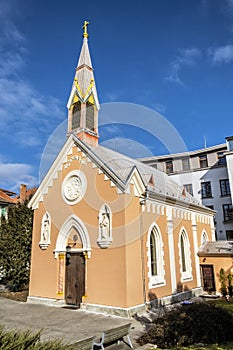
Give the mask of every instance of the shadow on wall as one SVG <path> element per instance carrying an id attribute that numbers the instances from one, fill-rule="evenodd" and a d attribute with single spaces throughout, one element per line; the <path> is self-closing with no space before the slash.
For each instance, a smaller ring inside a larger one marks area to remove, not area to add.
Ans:
<path id="1" fill-rule="evenodd" d="M 176 291 L 172 296 L 168 296 L 161 299 L 159 299 L 155 293 L 150 291 L 148 293 L 149 306 L 149 310 L 155 309 L 159 309 L 166 305 L 171 304 L 178 303 L 185 300 L 192 298 L 193 296 L 192 290 L 189 289 L 187 285 L 184 285 L 180 282 L 178 282 Z"/>

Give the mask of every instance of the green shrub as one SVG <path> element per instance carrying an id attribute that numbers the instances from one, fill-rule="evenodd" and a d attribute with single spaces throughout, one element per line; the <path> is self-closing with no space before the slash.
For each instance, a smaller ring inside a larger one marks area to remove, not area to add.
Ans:
<path id="1" fill-rule="evenodd" d="M 29 330 L 23 331 L 17 331 L 13 330 L 11 331 L 5 331 L 4 327 L 0 326 L 0 350 L 72 350 L 72 345 L 62 344 L 60 340 L 48 341 L 40 342 L 40 336 L 41 332 L 33 333 Z"/>
<path id="2" fill-rule="evenodd" d="M 230 274 L 229 273 L 227 277 L 228 285 L 228 293 L 231 298 L 233 296 L 233 292 L 232 279 L 232 275 Z"/>
<path id="3" fill-rule="evenodd" d="M 223 297 L 226 297 L 227 293 L 226 279 L 225 272 L 223 268 L 221 268 L 219 274 L 220 282 L 221 284 L 220 291 Z"/>
<path id="4" fill-rule="evenodd" d="M 174 346 L 185 346 L 199 343 L 210 344 L 221 344 L 233 340 L 233 332 L 229 331 L 233 328 L 233 315 L 227 310 L 212 306 L 206 303 L 196 303 L 194 304 L 180 306 L 167 313 L 167 314 L 157 320 L 150 329 L 145 332 L 137 341 L 142 345 L 148 343 L 156 344 L 158 346 L 162 348 L 166 348 Z"/>

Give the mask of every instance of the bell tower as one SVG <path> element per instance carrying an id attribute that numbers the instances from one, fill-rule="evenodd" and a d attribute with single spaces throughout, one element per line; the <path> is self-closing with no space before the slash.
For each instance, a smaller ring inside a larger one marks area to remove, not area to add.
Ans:
<path id="1" fill-rule="evenodd" d="M 68 110 L 68 131 L 67 135 L 74 133 L 85 143 L 91 146 L 98 146 L 98 112 L 100 108 L 98 99 L 93 70 L 88 44 L 88 32 L 87 30 L 89 22 L 85 21 L 83 27 L 83 42 L 73 83 L 69 99 L 67 106 Z"/>

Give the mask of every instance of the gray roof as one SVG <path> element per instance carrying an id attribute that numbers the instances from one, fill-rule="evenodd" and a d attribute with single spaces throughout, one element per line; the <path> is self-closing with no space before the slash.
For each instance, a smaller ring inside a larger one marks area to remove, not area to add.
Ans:
<path id="1" fill-rule="evenodd" d="M 233 241 L 208 241 L 199 248 L 198 255 L 201 256 L 233 256 Z"/>
<path id="2" fill-rule="evenodd" d="M 181 201 L 186 203 L 195 205 L 200 207 L 204 207 L 203 206 L 200 201 L 195 198 L 188 193 L 182 186 L 180 186 L 166 174 L 163 172 L 132 158 L 102 146 L 98 145 L 97 147 L 90 149 L 93 153 L 100 161 L 104 166 L 112 171 L 123 183 L 127 183 L 131 173 L 132 173 L 133 169 L 137 169 L 142 179 L 144 184 L 147 188 L 150 193 L 165 196 L 165 197 Z"/>

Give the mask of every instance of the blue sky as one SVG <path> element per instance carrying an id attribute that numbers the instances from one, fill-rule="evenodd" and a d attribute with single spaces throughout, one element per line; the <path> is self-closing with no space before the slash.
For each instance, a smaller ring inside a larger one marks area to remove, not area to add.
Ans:
<path id="1" fill-rule="evenodd" d="M 57 2 L 41 0 L 0 0 L 0 153 L 0 187 L 17 190 L 21 182 L 32 186 L 38 183 L 40 163 L 44 148 L 50 136 L 59 125 L 66 120 L 67 113 L 66 106 L 82 42 L 82 27 L 84 19 L 90 21 L 89 30 L 89 44 L 100 104 L 122 102 L 141 105 L 159 112 L 175 128 L 189 151 L 204 147 L 204 136 L 208 146 L 225 142 L 225 137 L 233 134 L 232 120 L 233 100 L 233 0 L 176 0 L 92 1 L 85 2 L 70 0 Z M 111 124 L 101 127 L 101 142 L 113 137 L 116 146 L 118 138 L 135 140 L 155 154 L 167 153 L 165 148 L 146 134 L 142 123 L 141 131 L 124 125 Z M 59 145 L 63 143 L 64 136 L 61 132 Z"/>

